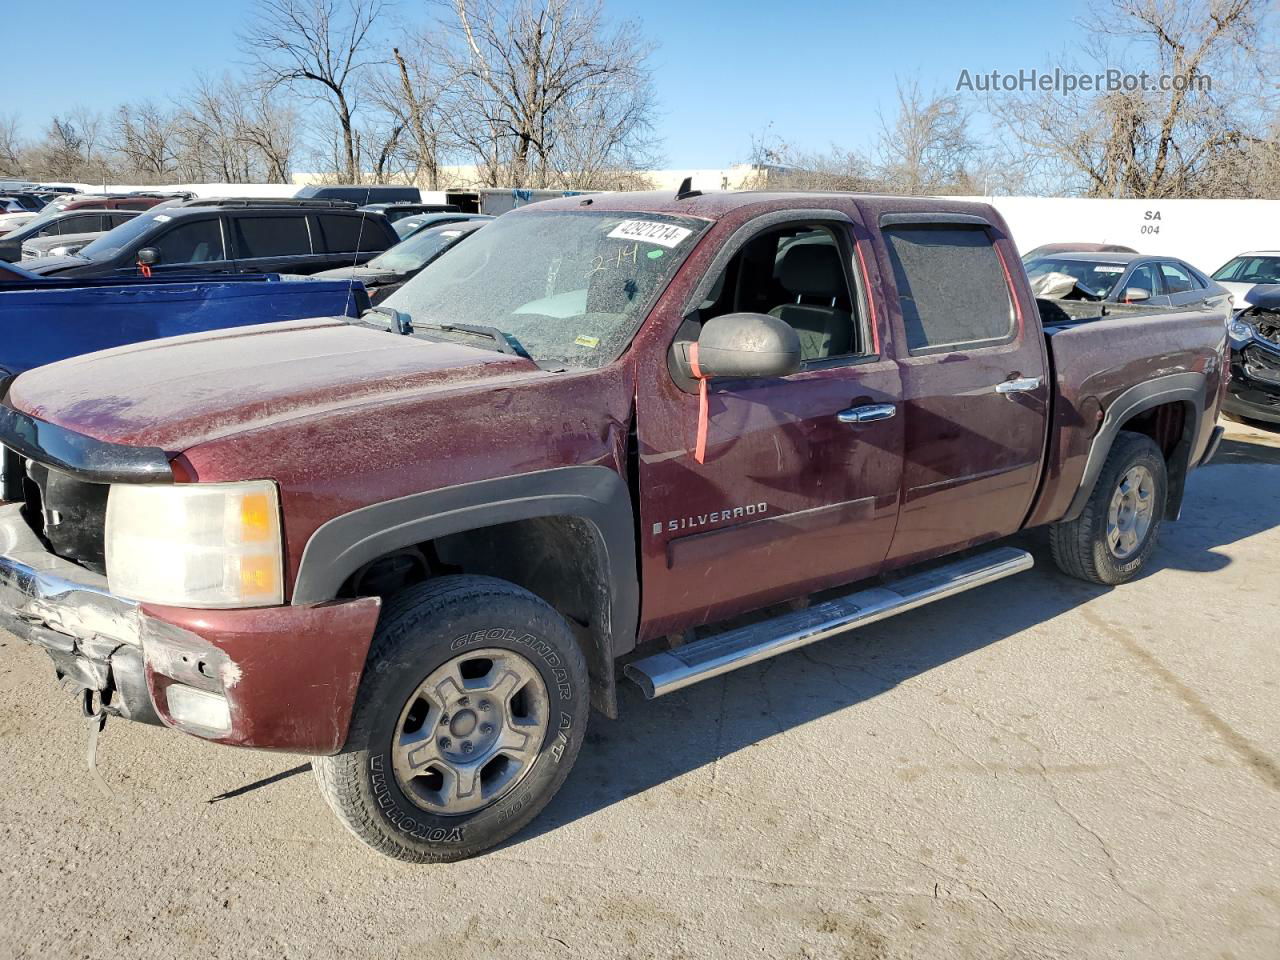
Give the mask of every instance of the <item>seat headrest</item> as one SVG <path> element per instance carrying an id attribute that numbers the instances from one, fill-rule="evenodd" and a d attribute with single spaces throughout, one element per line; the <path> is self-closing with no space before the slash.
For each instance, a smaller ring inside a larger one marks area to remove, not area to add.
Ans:
<path id="1" fill-rule="evenodd" d="M 777 268 L 777 280 L 791 295 L 834 297 L 844 283 L 837 249 L 829 244 L 797 243 L 784 252 Z"/>

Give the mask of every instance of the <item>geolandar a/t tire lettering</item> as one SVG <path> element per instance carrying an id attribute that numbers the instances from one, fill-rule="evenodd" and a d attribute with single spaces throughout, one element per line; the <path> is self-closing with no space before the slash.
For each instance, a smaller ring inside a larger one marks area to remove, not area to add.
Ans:
<path id="1" fill-rule="evenodd" d="M 583 654 L 563 618 L 540 598 L 509 582 L 480 576 L 448 576 L 412 587 L 391 598 L 384 609 L 360 686 L 346 746 L 338 755 L 312 761 L 324 797 L 343 823 L 363 841 L 384 855 L 412 862 L 452 861 L 475 855 L 503 841 L 531 820 L 563 784 L 582 744 L 589 713 L 588 672 Z"/>

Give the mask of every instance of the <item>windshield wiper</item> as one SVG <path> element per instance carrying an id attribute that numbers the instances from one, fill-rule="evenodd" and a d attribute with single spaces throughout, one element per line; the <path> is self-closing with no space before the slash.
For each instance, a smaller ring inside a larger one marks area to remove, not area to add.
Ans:
<path id="1" fill-rule="evenodd" d="M 531 360 L 533 359 L 524 348 L 516 339 L 495 326 L 464 323 L 453 323 L 425 322 L 417 325 L 447 332 L 454 331 L 486 336 L 493 340 L 502 353 Z"/>
<path id="2" fill-rule="evenodd" d="M 388 317 L 391 321 L 391 331 L 401 335 L 407 335 L 413 332 L 413 324 L 408 315 L 389 307 L 381 306 L 373 306 L 361 313 L 361 319 L 372 313 L 377 313 Z"/>

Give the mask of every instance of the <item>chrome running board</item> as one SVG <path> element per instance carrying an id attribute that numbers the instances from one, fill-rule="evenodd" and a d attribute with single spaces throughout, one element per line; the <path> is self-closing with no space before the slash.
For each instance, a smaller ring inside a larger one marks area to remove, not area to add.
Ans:
<path id="1" fill-rule="evenodd" d="M 705 680 L 835 635 L 1030 569 L 1034 562 L 1030 553 L 1013 547 L 1003 547 L 909 576 L 887 585 L 870 588 L 744 627 L 732 629 L 626 664 L 623 673 L 641 687 L 647 698 L 655 698 Z"/>

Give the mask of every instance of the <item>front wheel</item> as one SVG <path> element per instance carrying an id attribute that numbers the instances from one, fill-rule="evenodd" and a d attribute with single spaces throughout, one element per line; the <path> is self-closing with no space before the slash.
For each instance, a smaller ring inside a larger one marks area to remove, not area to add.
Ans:
<path id="1" fill-rule="evenodd" d="M 1122 431 L 1118 434 L 1084 510 L 1075 520 L 1059 523 L 1050 527 L 1050 543 L 1055 562 L 1062 571 L 1076 578 L 1099 584 L 1114 585 L 1131 580 L 1141 572 L 1155 548 L 1166 505 L 1168 484 L 1166 464 L 1159 447 L 1146 435 Z"/>
<path id="2" fill-rule="evenodd" d="M 410 588 L 389 601 L 371 647 L 343 753 L 313 760 L 323 796 L 340 819 L 360 839 L 388 857 L 414 862 L 441 862 L 466 858 L 492 847 L 520 829 L 544 807 L 565 780 L 583 740 L 589 711 L 588 674 L 583 654 L 563 618 L 539 598 L 511 583 L 487 577 L 449 576 Z"/>

